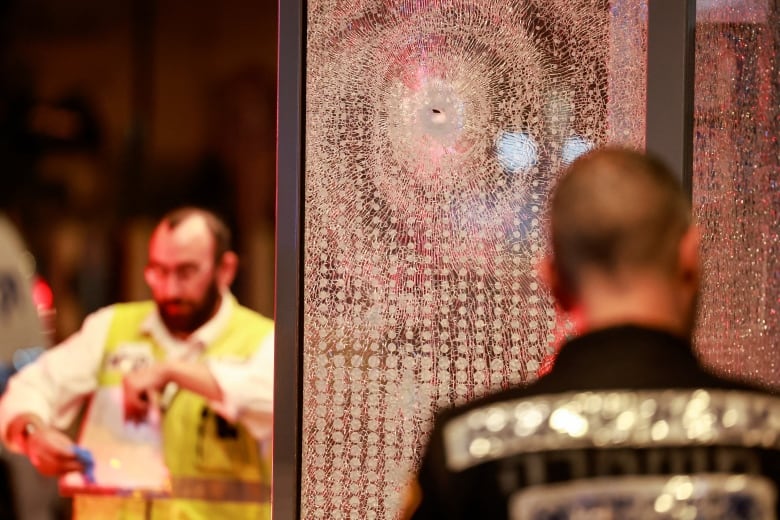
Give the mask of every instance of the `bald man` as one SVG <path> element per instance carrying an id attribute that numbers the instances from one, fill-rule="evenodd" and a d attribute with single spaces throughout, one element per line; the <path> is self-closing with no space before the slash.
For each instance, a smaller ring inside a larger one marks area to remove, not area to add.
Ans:
<path id="1" fill-rule="evenodd" d="M 152 233 L 144 276 L 154 301 L 119 304 L 104 308 L 86 318 L 81 330 L 14 376 L 0 404 L 0 434 L 9 448 L 25 453 L 41 474 L 57 475 L 88 470 L 70 438 L 62 431 L 73 419 L 82 402 L 90 401 L 79 439 L 99 450 L 107 431 L 118 437 L 152 445 L 159 436 L 175 499 L 149 503 L 105 497 L 77 496 L 74 505 L 76 517 L 181 519 L 270 518 L 269 496 L 270 470 L 258 443 L 270 436 L 273 399 L 273 322 L 238 304 L 229 291 L 239 262 L 231 248 L 229 230 L 217 216 L 203 209 L 187 207 L 176 210 L 163 217 Z M 150 488 L 159 475 L 152 459 L 137 475 L 126 469 L 128 479 L 148 476 Z M 156 422 L 160 424 L 158 431 L 149 426 Z"/>
<path id="2" fill-rule="evenodd" d="M 777 506 L 774 498 L 780 470 L 778 451 L 780 400 L 754 387 L 716 377 L 701 367 L 690 347 L 700 283 L 699 234 L 691 219 L 689 203 L 674 175 L 660 162 L 632 150 L 605 148 L 580 157 L 563 174 L 551 198 L 551 254 L 542 263 L 541 274 L 563 312 L 576 313 L 585 332 L 563 345 L 551 371 L 531 385 L 504 391 L 439 414 L 408 502 L 413 519 L 479 519 L 596 517 L 644 518 L 650 513 L 675 515 L 681 511 L 699 518 L 737 518 L 741 514 L 774 517 Z"/>

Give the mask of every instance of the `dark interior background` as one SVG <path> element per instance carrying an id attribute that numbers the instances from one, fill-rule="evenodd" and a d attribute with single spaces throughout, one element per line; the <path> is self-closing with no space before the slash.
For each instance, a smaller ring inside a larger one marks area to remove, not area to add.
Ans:
<path id="1" fill-rule="evenodd" d="M 0 210 L 15 222 L 35 259 L 35 269 L 52 287 L 56 312 L 55 342 L 78 328 L 85 314 L 111 302 L 143 298 L 147 295 L 141 274 L 146 252 L 146 239 L 156 216 L 179 204 L 201 204 L 218 211 L 232 224 L 242 265 L 234 290 L 241 301 L 266 315 L 273 316 L 273 262 L 275 198 L 275 126 L 277 19 L 277 0 L 110 0 L 0 0 Z"/>

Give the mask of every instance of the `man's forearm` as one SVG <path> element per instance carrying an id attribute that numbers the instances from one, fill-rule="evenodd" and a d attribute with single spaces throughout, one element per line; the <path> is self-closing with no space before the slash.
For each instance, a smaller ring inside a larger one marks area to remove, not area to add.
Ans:
<path id="1" fill-rule="evenodd" d="M 223 396 L 221 388 L 206 363 L 198 361 L 189 361 L 171 360 L 164 363 L 162 368 L 165 381 L 176 383 L 179 387 L 198 394 L 211 401 L 221 401 Z"/>

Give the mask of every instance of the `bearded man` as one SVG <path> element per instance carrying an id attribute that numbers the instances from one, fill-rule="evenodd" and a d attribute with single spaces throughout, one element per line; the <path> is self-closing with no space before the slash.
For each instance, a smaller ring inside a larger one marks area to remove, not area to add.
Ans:
<path id="1" fill-rule="evenodd" d="M 88 316 L 79 331 L 47 352 L 12 378 L 0 404 L 0 434 L 10 449 L 24 453 L 41 473 L 54 476 L 89 471 L 83 453 L 63 430 L 74 420 L 83 403 L 90 402 L 80 427 L 82 440 L 112 432 L 117 438 L 154 442 L 153 431 L 158 433 L 172 496 L 162 500 L 103 497 L 88 493 L 74 496 L 75 517 L 128 518 L 270 518 L 270 466 L 261 444 L 270 437 L 273 400 L 273 321 L 238 304 L 229 289 L 237 270 L 238 258 L 231 249 L 229 228 L 214 213 L 198 208 L 188 207 L 174 210 L 162 218 L 150 237 L 148 262 L 144 274 L 154 300 L 111 305 Z M 149 464 L 150 480 L 155 465 Z"/>

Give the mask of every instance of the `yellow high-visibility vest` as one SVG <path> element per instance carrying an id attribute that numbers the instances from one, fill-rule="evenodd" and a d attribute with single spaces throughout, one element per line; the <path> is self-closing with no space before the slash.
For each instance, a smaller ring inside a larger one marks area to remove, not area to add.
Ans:
<path id="1" fill-rule="evenodd" d="M 179 389 L 163 414 L 162 425 L 164 459 L 170 473 L 173 497 L 150 501 L 139 498 L 100 497 L 81 495 L 74 496 L 74 516 L 75 520 L 109 519 L 130 520 L 150 519 L 156 520 L 271 519 L 270 497 L 271 477 L 270 453 L 261 454 L 258 443 L 241 424 L 230 424 L 210 409 L 205 398 L 191 392 Z M 105 348 L 96 394 L 121 385 L 123 372 L 112 360 L 112 355 L 125 346 L 148 346 L 154 359 L 162 360 L 165 352 L 150 336 L 142 331 L 142 323 L 154 309 L 154 301 L 116 305 Z M 226 328 L 215 342 L 207 346 L 200 359 L 225 357 L 238 361 L 251 357 L 260 345 L 263 338 L 273 330 L 273 321 L 236 304 Z M 86 420 L 101 414 L 87 413 Z M 93 397 L 91 407 L 102 401 Z"/>

